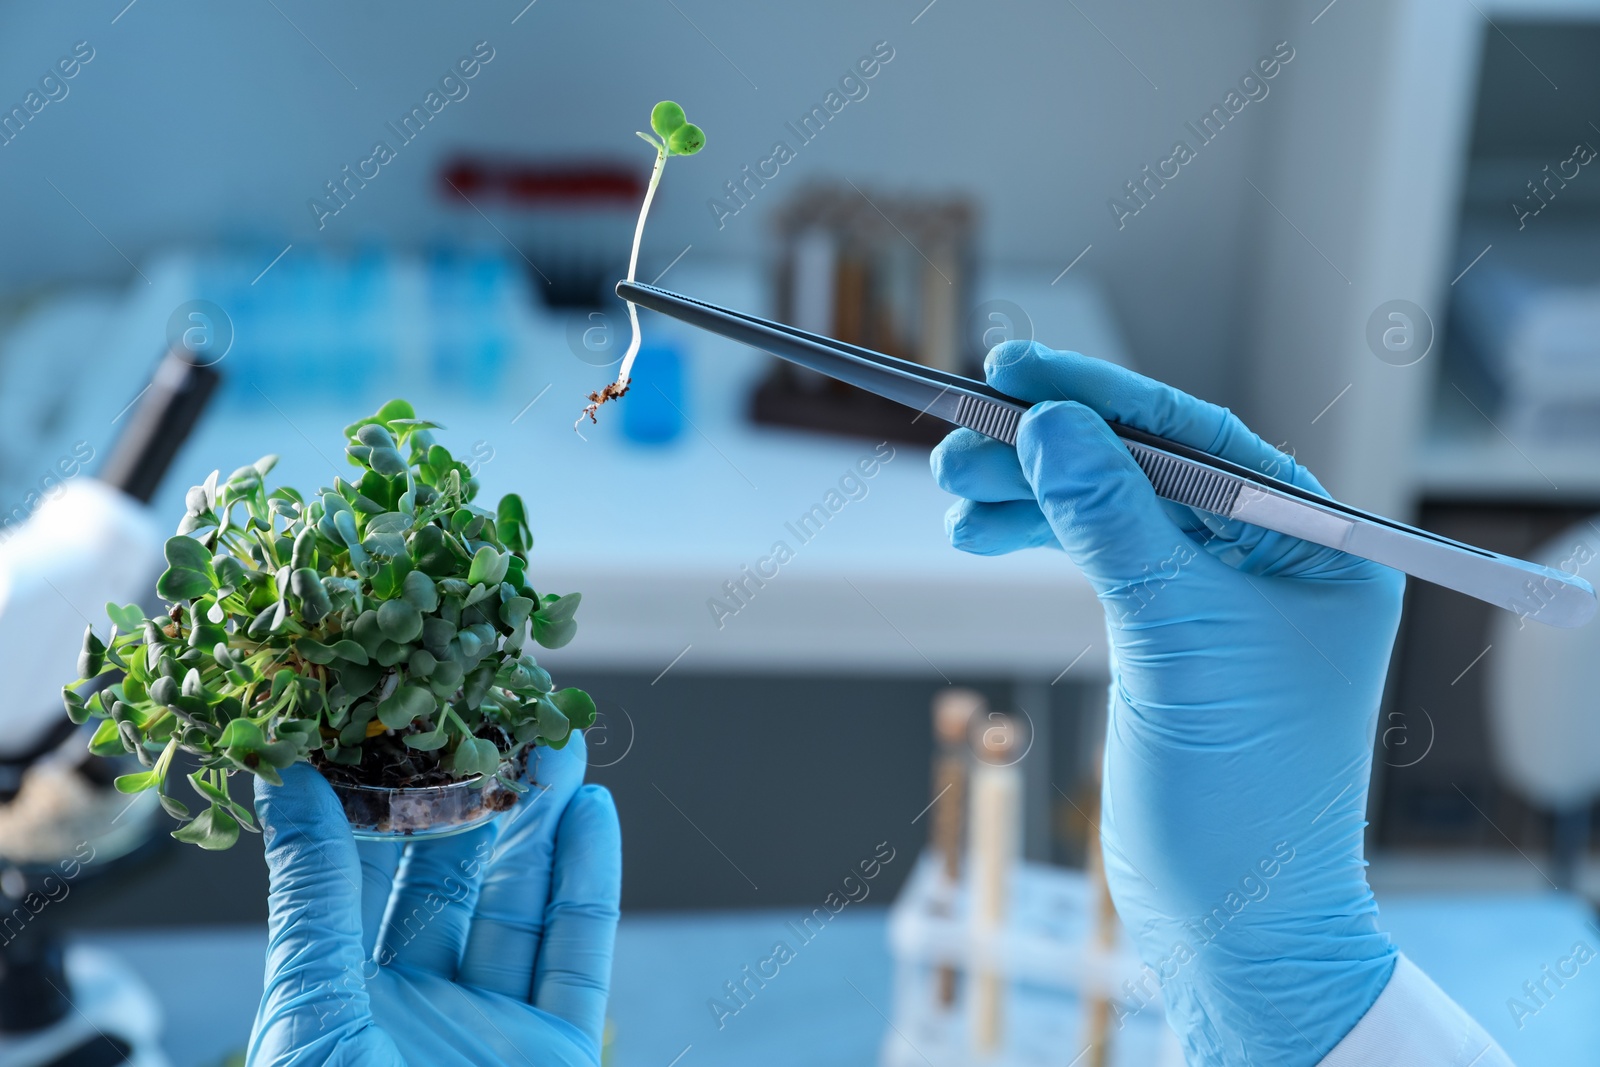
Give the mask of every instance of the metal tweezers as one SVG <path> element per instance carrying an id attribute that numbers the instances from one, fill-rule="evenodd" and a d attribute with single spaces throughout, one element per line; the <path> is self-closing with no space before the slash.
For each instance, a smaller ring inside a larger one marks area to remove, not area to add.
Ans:
<path id="1" fill-rule="evenodd" d="M 1576 575 L 1468 545 L 1355 508 L 1183 444 L 1115 422 L 1109 422 L 1162 499 L 1359 556 L 1549 625 L 1576 628 L 1596 613 L 1596 594 L 1589 583 Z M 621 298 L 1006 443 L 1014 446 L 1019 418 L 1032 406 L 976 381 L 704 302 L 649 285 L 621 281 L 615 289 Z"/>

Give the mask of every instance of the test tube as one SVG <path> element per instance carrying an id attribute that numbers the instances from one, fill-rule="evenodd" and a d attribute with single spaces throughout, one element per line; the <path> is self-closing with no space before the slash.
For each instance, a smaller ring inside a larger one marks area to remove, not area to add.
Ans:
<path id="1" fill-rule="evenodd" d="M 1007 925 L 1012 872 L 1020 854 L 1022 774 L 1014 762 L 1018 747 L 1018 725 L 1008 716 L 993 712 L 986 714 L 972 741 L 976 759 L 971 772 L 967 871 L 969 922 L 974 942 L 982 948 L 974 961 L 970 1013 L 973 1050 L 980 1058 L 992 1055 L 1003 1045 L 1005 974 L 994 965 Z"/>
<path id="2" fill-rule="evenodd" d="M 949 913 L 950 900 L 960 882 L 963 854 L 966 811 L 967 771 L 970 754 L 968 731 L 973 720 L 982 713 L 986 705 L 982 695 L 970 689 L 950 688 L 937 693 L 932 704 L 933 731 L 936 742 L 931 781 L 932 801 L 930 837 L 933 850 L 939 858 L 942 877 L 941 892 L 935 898 L 935 908 L 945 914 Z M 956 998 L 957 972 L 954 966 L 943 964 L 937 969 L 936 984 L 938 1003 L 942 1010 L 953 1006 Z"/>

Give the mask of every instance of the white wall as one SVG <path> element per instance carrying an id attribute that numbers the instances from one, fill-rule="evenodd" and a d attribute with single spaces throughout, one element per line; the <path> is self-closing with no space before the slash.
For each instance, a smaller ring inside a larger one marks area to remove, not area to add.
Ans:
<path id="1" fill-rule="evenodd" d="M 631 136 L 656 98 L 676 97 L 710 133 L 707 151 L 671 166 L 648 242 L 665 259 L 692 241 L 695 256 L 745 255 L 760 249 L 769 208 L 807 175 L 840 173 L 869 188 L 975 189 L 986 203 L 986 251 L 1053 276 L 1090 243 L 1094 247 L 1074 269 L 1106 282 L 1137 357 L 1149 371 L 1198 392 L 1231 400 L 1233 354 L 1243 333 L 1253 232 L 1266 210 L 1244 179 L 1260 172 L 1290 84 L 1313 62 L 1352 61 L 1372 42 L 1348 41 L 1320 61 L 1312 6 L 1236 0 L 1208 4 L 935 0 L 823 0 L 802 4 L 688 0 L 539 0 L 512 25 L 525 0 L 452 6 L 405 2 L 320 5 L 300 0 L 139 0 L 112 24 L 126 0 L 68 5 L 10 5 L 0 11 L 0 95 L 8 108 L 75 41 L 88 39 L 97 56 L 12 144 L 0 149 L 0 197 L 6 205 L 0 285 L 13 293 L 63 279 L 132 277 L 110 240 L 135 261 L 158 246 L 250 236 L 269 249 L 384 238 L 402 244 L 445 235 L 493 236 L 476 214 L 434 196 L 434 164 L 456 149 L 615 155 L 647 165 L 649 152 Z M 342 166 L 366 156 L 374 139 L 476 41 L 487 39 L 497 52 L 462 102 L 453 104 L 320 234 L 305 203 Z M 892 44 L 896 58 L 750 207 L 719 232 L 705 203 L 742 165 L 767 154 L 773 141 L 879 39 Z M 1299 58 L 1120 233 L 1105 203 L 1147 163 L 1152 164 L 1278 40 L 1289 38 Z M 54 182 L 105 238 L 47 183 Z"/>

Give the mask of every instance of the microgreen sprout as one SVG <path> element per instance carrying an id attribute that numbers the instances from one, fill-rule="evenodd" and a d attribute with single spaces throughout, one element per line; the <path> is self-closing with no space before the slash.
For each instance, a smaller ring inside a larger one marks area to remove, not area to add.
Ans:
<path id="1" fill-rule="evenodd" d="M 673 155 L 692 156 L 705 146 L 705 134 L 699 127 L 687 121 L 682 107 L 673 101 L 660 101 L 652 110 L 650 123 L 655 136 L 639 131 L 636 135 L 656 148 L 657 154 L 635 229 L 627 276 L 629 282 L 635 281 L 639 255 L 645 223 L 668 157 Z M 631 382 L 631 370 L 642 342 L 637 310 L 633 302 L 627 302 L 631 336 L 615 381 L 588 395 L 589 402 L 574 424 L 576 430 L 586 416 L 594 423 L 600 405 L 611 399 L 619 399 L 626 394 Z"/>
<path id="2" fill-rule="evenodd" d="M 166 568 L 155 588 L 167 607 L 148 619 L 137 605 L 107 605 L 113 628 L 105 641 L 90 627 L 84 636 L 76 680 L 62 691 L 72 721 L 101 720 L 89 746 L 98 755 L 135 754 L 145 769 L 117 778 L 116 788 L 129 794 L 155 788 L 165 809 L 184 823 L 172 836 L 213 850 L 231 847 L 242 829 L 256 830 L 251 811 L 230 798 L 226 778 L 240 770 L 277 784 L 280 769 L 307 760 L 333 780 L 380 786 L 436 785 L 482 777 L 521 792 L 520 772 L 535 744 L 558 748 L 596 717 L 594 702 L 578 688 L 558 690 L 524 647 L 528 639 L 554 649 L 572 640 L 580 594 L 539 596 L 528 582 L 532 538 L 523 501 L 508 494 L 492 513 L 471 504 L 479 487 L 469 468 L 433 439 L 434 424 L 418 419 L 409 403 L 396 399 L 345 430 L 347 458 L 359 473 L 308 498 L 291 488 L 266 489 L 274 455 L 189 490 L 177 534 L 165 543 Z M 167 788 L 178 754 L 198 768 L 186 776 L 205 807 L 196 817 Z M 86 696 L 79 688 L 105 674 L 112 682 Z"/>

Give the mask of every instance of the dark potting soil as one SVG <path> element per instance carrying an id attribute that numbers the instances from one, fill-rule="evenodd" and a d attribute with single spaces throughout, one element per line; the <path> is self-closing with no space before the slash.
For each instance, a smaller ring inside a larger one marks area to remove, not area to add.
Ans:
<path id="1" fill-rule="evenodd" d="M 366 740 L 362 747 L 362 763 L 355 765 L 333 763 L 323 758 L 319 752 L 312 753 L 311 762 L 330 781 L 346 785 L 380 788 L 423 788 L 450 785 L 459 780 L 440 765 L 443 753 L 418 751 L 404 746 L 402 734 L 381 734 Z M 501 748 L 509 747 L 512 742 L 502 729 L 492 728 L 483 732 Z M 515 778 L 521 778 L 526 772 L 527 752 L 525 748 L 512 762 Z"/>

